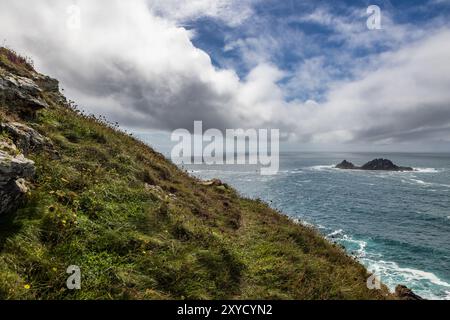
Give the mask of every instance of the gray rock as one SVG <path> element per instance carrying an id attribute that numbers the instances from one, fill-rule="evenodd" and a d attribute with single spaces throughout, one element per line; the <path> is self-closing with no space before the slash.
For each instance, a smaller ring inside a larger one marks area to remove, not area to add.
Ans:
<path id="1" fill-rule="evenodd" d="M 43 99 L 41 94 L 42 90 L 34 80 L 27 78 L 14 75 L 4 70 L 0 70 L 0 104 L 6 106 L 9 110 L 26 117 L 35 115 L 36 111 L 48 107 L 48 104 Z"/>
<path id="2" fill-rule="evenodd" d="M 58 80 L 51 78 L 47 76 L 43 76 L 39 75 L 36 80 L 36 82 L 40 87 L 43 90 L 47 92 L 58 93 L 59 93 L 59 84 Z"/>
<path id="3" fill-rule="evenodd" d="M 360 167 L 356 166 L 352 163 L 345 160 L 335 167 L 339 169 L 350 170 L 366 170 L 387 171 L 414 171 L 414 169 L 410 167 L 403 167 L 395 165 L 393 162 L 387 159 L 374 159 Z"/>
<path id="4" fill-rule="evenodd" d="M 410 289 L 407 287 L 403 285 L 398 285 L 395 289 L 395 294 L 399 299 L 404 300 L 424 300 L 424 299 L 416 294 Z"/>
<path id="5" fill-rule="evenodd" d="M 18 206 L 22 197 L 28 190 L 26 179 L 32 178 L 35 173 L 35 166 L 33 161 L 26 158 L 21 154 L 11 154 L 6 151 L 0 150 L 0 215 L 9 212 Z"/>
<path id="6" fill-rule="evenodd" d="M 35 130 L 23 124 L 16 122 L 10 122 L 6 123 L 0 123 L 0 131 L 5 132 L 10 136 L 16 146 L 26 155 L 33 151 L 43 151 L 41 150 L 54 151 L 53 145 L 50 139 L 42 135 Z"/>
<path id="7" fill-rule="evenodd" d="M 226 185 L 220 180 L 218 179 L 213 179 L 211 180 L 206 181 L 202 181 L 198 184 L 200 184 L 204 186 L 209 186 L 218 187 Z"/>
<path id="8" fill-rule="evenodd" d="M 8 139 L 9 140 L 0 140 L 0 151 L 2 151 L 6 152 L 11 155 L 14 155 L 20 153 L 16 146 Z"/>
<path id="9" fill-rule="evenodd" d="M 341 169 L 357 169 L 357 168 L 353 163 L 349 162 L 346 160 L 344 160 L 344 161 L 337 165 L 336 164 L 336 168 Z"/>
<path id="10" fill-rule="evenodd" d="M 391 161 L 387 159 L 375 159 L 365 164 L 360 168 L 363 170 L 374 170 L 395 171 L 413 171 L 413 168 L 407 167 L 400 167 L 396 165 Z"/>

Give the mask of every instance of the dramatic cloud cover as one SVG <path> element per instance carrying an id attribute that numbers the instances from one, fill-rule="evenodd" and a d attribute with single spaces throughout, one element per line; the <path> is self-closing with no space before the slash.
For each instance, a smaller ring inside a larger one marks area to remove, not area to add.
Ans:
<path id="1" fill-rule="evenodd" d="M 422 3 L 409 12 L 397 10 L 384 1 L 383 30 L 370 31 L 366 27 L 366 3 L 331 8 L 319 1 L 286 1 L 282 6 L 272 1 L 196 0 L 187 1 L 149 0 L 121 1 L 117 0 L 37 1 L 31 6 L 28 0 L 0 0 L 0 35 L 8 45 L 33 57 L 39 70 L 60 79 L 67 95 L 89 111 L 107 117 L 135 130 L 191 128 L 194 120 L 204 120 L 204 126 L 218 128 L 259 127 L 280 128 L 285 136 L 294 141 L 318 143 L 353 142 L 368 142 L 387 144 L 408 141 L 450 142 L 450 29 L 448 21 L 441 16 L 449 8 L 445 2 Z M 73 27 L 74 11 L 72 4 L 80 8 L 80 28 Z M 427 12 L 429 18 L 413 20 L 417 12 Z"/>

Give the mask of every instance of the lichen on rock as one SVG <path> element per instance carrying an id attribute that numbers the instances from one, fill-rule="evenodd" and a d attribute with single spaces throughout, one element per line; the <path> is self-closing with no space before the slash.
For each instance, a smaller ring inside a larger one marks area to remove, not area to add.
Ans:
<path id="1" fill-rule="evenodd" d="M 14 151 L 18 149 L 15 146 L 8 143 L 2 143 L 2 147 L 6 145 L 10 148 L 0 150 L 0 214 L 7 213 L 17 206 L 20 199 L 24 194 L 28 192 L 28 189 L 26 180 L 32 178 L 35 173 L 35 166 L 33 161 L 26 158 L 22 153 L 14 154 Z"/>
<path id="2" fill-rule="evenodd" d="M 0 76 L 0 105 L 4 106 L 11 111 L 16 113 L 24 117 L 34 116 L 37 110 L 49 107 L 47 103 L 42 97 L 42 90 L 34 80 L 9 73 L 8 71 L 1 69 Z"/>
<path id="3" fill-rule="evenodd" d="M 42 135 L 32 128 L 26 125 L 16 122 L 10 122 L 6 123 L 0 123 L 0 132 L 6 132 L 11 138 L 17 147 L 26 155 L 32 151 L 40 151 L 45 150 L 50 151 L 54 151 L 53 145 L 50 139 Z"/>

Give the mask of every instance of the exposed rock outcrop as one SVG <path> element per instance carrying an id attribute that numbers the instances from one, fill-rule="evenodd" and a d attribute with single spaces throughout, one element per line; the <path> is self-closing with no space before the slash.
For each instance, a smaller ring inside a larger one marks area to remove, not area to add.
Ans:
<path id="1" fill-rule="evenodd" d="M 47 76 L 39 75 L 35 77 L 35 82 L 39 85 L 41 89 L 47 92 L 55 93 L 59 93 L 59 84 L 58 80 L 52 78 Z"/>
<path id="2" fill-rule="evenodd" d="M 3 214 L 12 210 L 18 205 L 20 199 L 28 190 L 26 179 L 33 177 L 35 173 L 35 169 L 34 162 L 24 157 L 24 155 L 19 152 L 16 146 L 11 143 L 2 140 L 0 143 L 0 214 Z"/>
<path id="3" fill-rule="evenodd" d="M 38 110 L 48 107 L 48 105 L 42 97 L 42 90 L 34 80 L 16 75 L 14 75 L 3 69 L 0 69 L 0 105 L 4 106 L 11 111 L 18 114 L 23 117 L 27 117 L 34 116 Z"/>
<path id="4" fill-rule="evenodd" d="M 413 171 L 413 168 L 409 167 L 400 167 L 396 165 L 391 161 L 386 159 L 376 159 L 367 163 L 360 168 L 363 170 L 375 170 L 396 171 Z"/>
<path id="5" fill-rule="evenodd" d="M 224 186 L 224 184 L 221 180 L 217 179 L 213 179 L 211 180 L 205 181 L 201 181 L 200 184 L 204 186 L 210 186 L 217 187 Z"/>
<path id="6" fill-rule="evenodd" d="M 50 152 L 56 155 L 53 145 L 50 139 L 42 135 L 35 130 L 23 124 L 16 122 L 9 122 L 7 123 L 0 123 L 0 132 L 4 132 L 8 134 L 11 138 L 16 146 L 26 155 L 33 151 L 41 151 L 45 150 Z"/>
<path id="7" fill-rule="evenodd" d="M 26 158 L 29 153 L 47 151 L 55 158 L 59 157 L 50 140 L 32 128 L 22 123 L 12 121 L 8 115 L 0 124 L 0 214 L 12 211 L 17 208 L 23 195 L 28 192 L 28 180 L 34 176 L 35 172 L 34 162 Z M 30 68 L 25 72 L 18 72 L 19 67 L 3 61 L 0 65 L 0 106 L 7 115 L 11 113 L 13 119 L 22 118 L 33 118 L 38 110 L 49 107 L 44 98 L 44 90 L 47 95 L 60 95 L 58 81 L 39 74 Z"/>
<path id="8" fill-rule="evenodd" d="M 375 159 L 360 167 L 356 166 L 352 163 L 345 160 L 335 167 L 339 169 L 350 170 L 368 170 L 389 171 L 413 171 L 414 169 L 410 167 L 403 167 L 395 165 L 393 162 L 387 159 Z"/>
<path id="9" fill-rule="evenodd" d="M 34 176 L 35 170 L 34 162 L 24 157 L 31 152 L 47 151 L 56 158 L 60 156 L 55 150 L 51 141 L 33 129 L 23 124 L 16 122 L 8 122 L 6 123 L 0 123 L 0 133 L 4 134 L 0 139 L 0 214 L 12 211 L 20 204 L 21 197 L 28 192 L 27 181 Z"/>
<path id="10" fill-rule="evenodd" d="M 346 160 L 344 160 L 344 161 L 337 165 L 336 168 L 343 169 L 357 169 L 357 168 L 353 163 L 349 162 Z"/>
<path id="11" fill-rule="evenodd" d="M 398 285 L 395 289 L 395 293 L 398 298 L 402 300 L 424 300 L 423 298 L 417 295 L 410 289 L 403 285 Z"/>

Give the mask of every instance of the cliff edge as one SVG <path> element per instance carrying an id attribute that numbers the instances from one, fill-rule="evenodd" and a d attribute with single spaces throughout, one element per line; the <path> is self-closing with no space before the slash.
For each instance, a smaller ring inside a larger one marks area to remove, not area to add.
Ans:
<path id="1" fill-rule="evenodd" d="M 235 190 L 219 181 L 208 183 L 189 176 L 148 146 L 100 119 L 81 113 L 59 93 L 57 81 L 36 72 L 30 62 L 8 49 L 0 48 L 0 299 L 323 299 L 392 299 L 384 285 L 381 290 L 368 290 L 366 283 L 369 276 L 366 269 L 337 246 L 327 241 L 314 230 L 298 224 L 261 202 L 240 197 Z M 70 265 L 80 266 L 82 276 L 81 290 L 66 289 L 67 269 Z"/>

